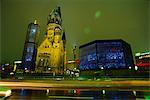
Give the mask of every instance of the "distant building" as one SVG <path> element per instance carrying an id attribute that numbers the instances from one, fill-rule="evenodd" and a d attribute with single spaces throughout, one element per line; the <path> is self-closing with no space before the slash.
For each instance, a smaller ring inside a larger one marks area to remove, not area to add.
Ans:
<path id="1" fill-rule="evenodd" d="M 136 66 L 135 65 L 136 75 L 138 75 L 139 77 L 143 76 L 141 77 L 149 77 L 150 69 L 150 53 L 148 50 L 147 52 L 137 53 L 135 54 Z"/>
<path id="2" fill-rule="evenodd" d="M 150 65 L 150 52 L 145 52 L 141 53 L 136 53 L 135 57 L 136 61 L 136 66 L 149 69 Z"/>
<path id="3" fill-rule="evenodd" d="M 72 60 L 70 60 L 66 62 L 66 70 L 68 70 L 79 69 L 79 60 L 74 60 L 76 61 Z"/>
<path id="4" fill-rule="evenodd" d="M 13 71 L 16 72 L 18 70 L 22 70 L 21 65 L 22 65 L 22 61 L 14 61 L 13 65 L 14 63 L 14 66 Z"/>
<path id="5" fill-rule="evenodd" d="M 35 70 L 35 64 L 36 58 L 37 46 L 38 42 L 37 38 L 38 40 L 39 30 L 39 24 L 38 26 L 36 19 L 34 23 L 30 23 L 28 26 L 26 38 L 24 46 L 24 48 L 22 60 L 22 68 L 23 70 L 28 72 L 29 71 Z"/>
<path id="6" fill-rule="evenodd" d="M 72 60 L 70 60 L 65 63 L 66 67 L 65 72 L 64 71 L 65 75 L 67 75 L 72 77 L 75 76 L 73 77 L 78 77 L 79 75 L 79 60 L 74 60 L 76 61 Z"/>
<path id="7" fill-rule="evenodd" d="M 44 39 L 41 43 L 39 47 L 38 46 L 36 61 L 36 72 L 43 73 L 53 73 L 53 75 L 61 75 L 63 74 L 64 66 L 65 49 L 66 39 L 65 35 L 65 31 L 62 28 L 62 23 L 60 7 L 57 7 L 51 12 L 48 18 L 47 28 L 46 33 Z"/>
<path id="8" fill-rule="evenodd" d="M 101 74 L 103 73 L 104 76 L 107 75 L 113 76 L 113 74 L 118 74 L 111 71 L 110 70 L 118 70 L 125 72 L 124 69 L 132 69 L 134 65 L 132 53 L 130 45 L 124 41 L 120 39 L 117 40 L 97 40 L 86 44 L 79 47 L 80 51 L 80 64 L 79 68 L 81 71 L 81 75 L 92 75 L 92 76 L 98 72 L 96 71 L 100 71 L 99 74 Z M 102 70 L 103 72 L 101 72 Z M 120 74 L 122 74 L 121 72 Z"/>

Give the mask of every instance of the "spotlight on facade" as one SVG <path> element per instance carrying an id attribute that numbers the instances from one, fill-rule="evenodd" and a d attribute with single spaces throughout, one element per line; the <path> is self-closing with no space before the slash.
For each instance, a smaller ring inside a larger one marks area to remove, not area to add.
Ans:
<path id="1" fill-rule="evenodd" d="M 51 70 L 51 68 L 48 68 L 48 70 Z"/>
<path id="2" fill-rule="evenodd" d="M 105 96 L 105 90 L 102 90 L 102 92 Z"/>
<path id="3" fill-rule="evenodd" d="M 135 66 L 135 70 L 138 70 L 138 66 Z"/>

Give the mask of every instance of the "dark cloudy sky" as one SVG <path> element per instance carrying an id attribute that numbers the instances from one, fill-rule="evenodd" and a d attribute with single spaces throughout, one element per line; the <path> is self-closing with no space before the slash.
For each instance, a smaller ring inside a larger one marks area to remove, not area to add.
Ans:
<path id="1" fill-rule="evenodd" d="M 39 20 L 41 34 L 40 32 L 40 41 L 44 36 L 46 29 L 47 17 L 53 8 L 55 8 L 58 4 L 61 8 L 62 17 L 63 23 L 63 27 L 65 28 L 67 41 L 67 53 L 68 59 L 73 59 L 72 48 L 75 46 L 79 47 L 81 45 L 94 40 L 115 39 L 122 39 L 131 44 L 132 49 L 133 53 L 138 52 L 146 51 L 150 50 L 150 42 L 149 22 L 150 14 L 149 16 L 150 9 L 150 5 L 149 0 L 1 0 L 1 6 L 0 4 L 1 12 L 1 18 L 0 23 L 1 21 L 0 34 L 1 32 L 0 39 L 1 39 L 0 48 L 1 53 L 0 56 L 1 62 L 11 62 L 15 60 L 20 60 L 22 56 L 23 49 L 27 28 L 28 24 L 34 21 L 35 18 Z"/>

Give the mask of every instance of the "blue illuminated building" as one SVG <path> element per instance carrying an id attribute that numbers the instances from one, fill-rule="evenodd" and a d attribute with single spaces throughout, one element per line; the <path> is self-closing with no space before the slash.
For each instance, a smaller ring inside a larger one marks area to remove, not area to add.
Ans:
<path id="1" fill-rule="evenodd" d="M 80 65 L 79 67 L 81 71 L 100 70 L 104 70 L 121 69 L 131 69 L 134 65 L 134 63 L 131 49 L 130 45 L 126 42 L 120 39 L 116 39 L 118 40 L 96 40 L 92 42 L 86 44 L 79 47 L 80 51 Z"/>
<path id="2" fill-rule="evenodd" d="M 34 23 L 30 23 L 28 26 L 26 38 L 24 46 L 24 48 L 22 60 L 22 69 L 24 69 L 26 71 L 36 70 L 35 69 L 36 53 L 37 51 L 37 44 L 38 40 L 37 42 L 39 31 L 39 26 L 36 22 L 36 19 Z"/>

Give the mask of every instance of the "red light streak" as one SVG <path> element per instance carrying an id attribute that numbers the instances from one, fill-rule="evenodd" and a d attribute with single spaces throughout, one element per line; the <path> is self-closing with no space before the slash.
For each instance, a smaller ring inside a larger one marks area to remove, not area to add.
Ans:
<path id="1" fill-rule="evenodd" d="M 136 64 L 136 66 L 143 67 L 150 67 L 150 62 L 148 63 L 142 63 Z"/>

